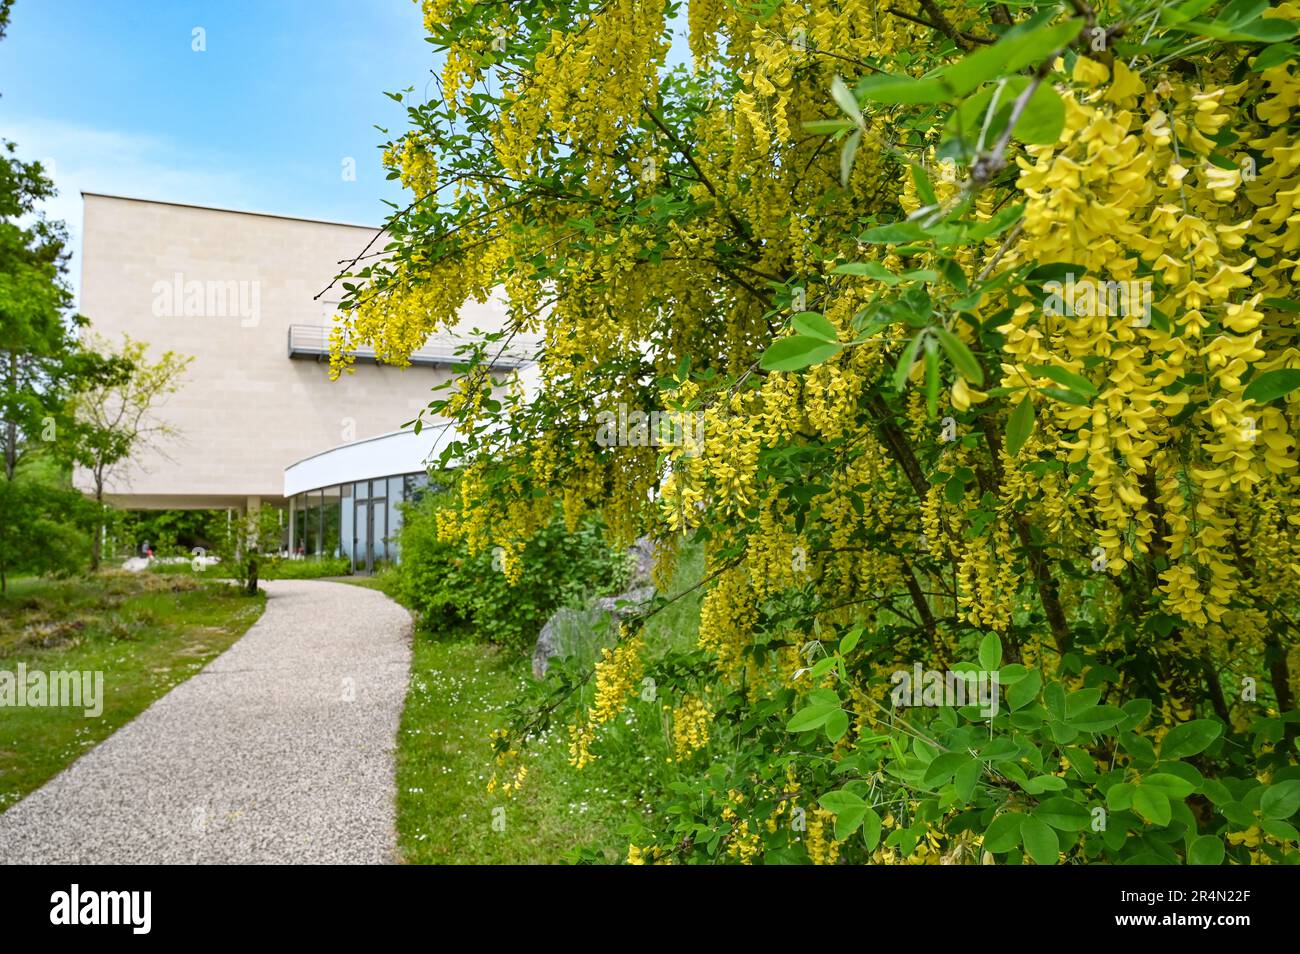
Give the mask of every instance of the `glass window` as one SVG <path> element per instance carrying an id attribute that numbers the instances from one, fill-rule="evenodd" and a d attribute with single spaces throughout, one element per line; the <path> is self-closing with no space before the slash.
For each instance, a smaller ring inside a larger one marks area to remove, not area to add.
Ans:
<path id="1" fill-rule="evenodd" d="M 318 557 L 321 553 L 321 518 L 322 492 L 318 490 L 310 493 L 308 497 L 307 519 L 305 528 L 306 552 L 309 556 Z"/>
<path id="2" fill-rule="evenodd" d="M 401 524 L 401 514 L 403 483 L 403 477 L 393 477 L 388 479 L 388 492 L 386 512 L 387 523 L 386 544 L 385 551 L 388 559 L 395 562 L 399 559 L 397 550 L 399 533 Z"/>
<path id="3" fill-rule="evenodd" d="M 355 499 L 355 518 L 353 536 L 350 553 L 353 565 L 354 571 L 365 572 L 367 562 L 366 558 L 369 506 L 368 500 Z"/>
<path id="4" fill-rule="evenodd" d="M 427 474 L 407 474 L 402 478 L 403 484 L 403 502 L 410 504 L 417 503 L 427 491 L 429 482 Z"/>
<path id="5" fill-rule="evenodd" d="M 325 556 L 335 558 L 341 555 L 341 499 L 339 487 L 329 487 L 322 492 L 323 502 L 322 524 L 324 541 L 321 552 Z"/>
<path id="6" fill-rule="evenodd" d="M 310 494 L 301 494 L 294 497 L 293 538 L 290 543 L 290 549 L 291 555 L 307 555 L 307 542 L 310 530 L 307 505 L 310 498 Z"/>
<path id="7" fill-rule="evenodd" d="M 387 508 L 385 498 L 376 495 L 372 500 L 374 555 L 376 563 L 388 560 L 387 537 Z M 372 490 L 377 493 L 382 492 L 385 486 L 385 481 L 375 481 Z"/>
<path id="8" fill-rule="evenodd" d="M 340 524 L 340 555 L 352 561 L 353 557 L 353 550 L 355 534 L 353 488 L 351 484 L 342 486 L 341 491 Z"/>

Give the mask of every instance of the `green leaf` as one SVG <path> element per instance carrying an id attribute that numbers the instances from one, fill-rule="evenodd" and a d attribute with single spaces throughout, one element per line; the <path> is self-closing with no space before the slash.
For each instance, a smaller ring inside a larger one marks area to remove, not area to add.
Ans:
<path id="1" fill-rule="evenodd" d="M 851 128 L 855 125 L 853 121 L 845 119 L 830 119 L 828 120 L 820 120 L 806 121 L 801 124 L 804 129 L 812 133 L 827 135 L 837 133 L 843 130 Z"/>
<path id="2" fill-rule="evenodd" d="M 1132 801 L 1132 808 L 1143 818 L 1150 823 L 1162 827 L 1168 825 L 1172 816 L 1172 809 L 1168 798 L 1163 791 L 1157 788 L 1149 788 L 1139 787 L 1133 792 Z"/>
<path id="3" fill-rule="evenodd" d="M 1064 720 L 1067 714 L 1067 705 L 1064 687 L 1060 682 L 1051 682 L 1045 687 L 1043 695 L 1046 706 L 1053 719 Z"/>
<path id="4" fill-rule="evenodd" d="M 954 366 L 963 377 L 977 385 L 983 384 L 984 379 L 983 372 L 977 360 L 964 342 L 956 335 L 945 328 L 937 327 L 933 331 Z"/>
<path id="5" fill-rule="evenodd" d="M 965 485 L 955 477 L 947 481 L 944 487 L 944 494 L 945 498 L 950 504 L 957 505 L 961 503 L 965 493 Z"/>
<path id="6" fill-rule="evenodd" d="M 1166 24 L 1173 24 L 1187 21 L 1195 17 L 1205 9 L 1213 4 L 1217 0 L 1187 0 L 1175 6 L 1163 8 L 1159 16 L 1160 21 Z"/>
<path id="7" fill-rule="evenodd" d="M 923 206 L 938 206 L 938 200 L 928 176 L 926 172 L 919 163 L 913 162 L 910 165 L 913 182 Z"/>
<path id="8" fill-rule="evenodd" d="M 1187 864 L 1198 865 L 1221 865 L 1225 856 L 1225 849 L 1222 839 L 1213 835 L 1201 835 L 1193 841 L 1187 855 Z"/>
<path id="9" fill-rule="evenodd" d="M 838 353 L 841 349 L 840 345 L 804 335 L 794 335 L 776 340 L 764 353 L 760 362 L 761 367 L 770 371 L 797 371 L 824 362 Z"/>
<path id="10" fill-rule="evenodd" d="M 1007 692 L 1008 703 L 1013 711 L 1023 708 L 1036 698 L 1041 688 L 1042 678 L 1040 671 L 1035 669 L 1029 671 L 1025 677 L 1010 688 Z"/>
<path id="11" fill-rule="evenodd" d="M 1068 797 L 1056 796 L 1044 800 L 1033 812 L 1034 816 L 1040 819 L 1053 828 L 1064 831 L 1081 831 L 1088 827 L 1091 817 L 1086 807 Z"/>
<path id="12" fill-rule="evenodd" d="M 917 223 L 912 221 L 902 221 L 872 227 L 859 236 L 859 240 L 868 244 L 894 244 L 923 241 L 928 238 L 928 232 Z"/>
<path id="13" fill-rule="evenodd" d="M 1217 720 L 1201 719 L 1181 724 L 1171 728 L 1162 741 L 1159 750 L 1161 759 L 1177 759 L 1197 754 L 1207 748 L 1221 734 L 1222 726 Z"/>
<path id="14" fill-rule="evenodd" d="M 828 672 L 835 664 L 835 657 L 831 656 L 827 656 L 812 666 L 809 674 L 814 680 L 818 680 Z"/>
<path id="15" fill-rule="evenodd" d="M 854 262 L 840 264 L 831 269 L 832 274 L 841 274 L 867 277 L 878 280 L 890 285 L 898 284 L 902 279 L 877 262 Z"/>
<path id="16" fill-rule="evenodd" d="M 1066 717 L 1072 719 L 1083 711 L 1097 705 L 1102 689 L 1094 687 L 1077 690 L 1068 694 L 1066 698 Z"/>
<path id="17" fill-rule="evenodd" d="M 1260 72 L 1274 67 L 1292 59 L 1300 58 L 1300 48 L 1291 43 L 1276 43 L 1260 52 L 1251 65 L 1251 71 Z"/>
<path id="18" fill-rule="evenodd" d="M 862 137 L 862 129 L 857 129 L 846 139 L 841 149 L 840 160 L 840 170 L 841 184 L 846 187 L 848 185 L 857 151 L 860 145 Z"/>
<path id="19" fill-rule="evenodd" d="M 1005 686 L 1012 686 L 1024 679 L 1028 675 L 1029 671 L 1027 667 L 1019 663 L 1010 663 L 1000 669 L 999 676 L 999 684 Z"/>
<path id="20" fill-rule="evenodd" d="M 836 815 L 834 830 L 834 836 L 836 840 L 843 841 L 852 835 L 864 821 L 868 807 L 864 804 L 857 807 L 849 809 Z"/>
<path id="21" fill-rule="evenodd" d="M 1121 723 L 1126 717 L 1124 711 L 1115 706 L 1099 705 L 1086 708 L 1066 720 L 1070 726 L 1082 732 L 1091 733 L 1102 732 Z"/>
<path id="22" fill-rule="evenodd" d="M 1034 425 L 1034 410 L 1031 397 L 1027 393 L 1008 418 L 1006 429 L 1006 447 L 1008 455 L 1013 457 L 1018 453 L 1033 431 Z"/>
<path id="23" fill-rule="evenodd" d="M 831 713 L 825 724 L 825 732 L 829 741 L 836 742 L 845 735 L 849 727 L 849 715 L 840 708 Z"/>
<path id="24" fill-rule="evenodd" d="M 972 761 L 972 757 L 964 752 L 947 752 L 936 757 L 927 768 L 923 780 L 923 784 L 932 788 L 939 787 L 948 781 L 958 769 Z"/>
<path id="25" fill-rule="evenodd" d="M 1059 24 L 1022 31 L 1011 30 L 995 44 L 983 46 L 945 69 L 939 76 L 957 96 L 966 96 L 986 82 L 1002 76 L 1009 76 L 1032 64 L 1041 63 L 1053 53 L 1065 47 L 1078 35 L 1083 25 L 1082 20 L 1072 19 Z"/>
<path id="26" fill-rule="evenodd" d="M 788 723 L 787 729 L 792 732 L 804 732 L 814 730 L 823 726 L 834 712 L 840 711 L 840 705 L 814 704 L 806 707 L 795 714 Z"/>
<path id="27" fill-rule="evenodd" d="M 993 819 L 983 837 L 983 845 L 986 850 L 996 853 L 1003 853 L 1011 850 L 1021 843 L 1021 822 L 1027 816 L 1016 812 L 1006 812 Z"/>
<path id="28" fill-rule="evenodd" d="M 845 655 L 851 652 L 858 644 L 863 631 L 861 627 L 855 627 L 842 637 L 839 648 L 840 653 Z"/>
<path id="29" fill-rule="evenodd" d="M 809 692 L 808 699 L 811 704 L 829 706 L 837 706 L 841 705 L 841 701 L 838 695 L 833 689 L 820 688 Z"/>
<path id="30" fill-rule="evenodd" d="M 863 798 L 845 788 L 825 793 L 819 798 L 818 803 L 822 808 L 837 815 L 843 812 L 864 808 L 866 804 Z"/>
<path id="31" fill-rule="evenodd" d="M 832 343 L 837 342 L 837 333 L 833 324 L 820 313 L 807 311 L 794 314 L 791 325 L 798 334 L 823 340 Z"/>
<path id="32" fill-rule="evenodd" d="M 1049 387 L 1038 388 L 1038 391 L 1054 399 L 1077 406 L 1086 406 L 1088 403 L 1088 399 L 1075 392 L 1059 388 Z"/>
<path id="33" fill-rule="evenodd" d="M 907 377 L 911 370 L 918 350 L 926 332 L 919 332 L 909 343 L 904 350 L 895 369 L 892 381 L 895 391 L 902 391 L 905 386 Z"/>
<path id="34" fill-rule="evenodd" d="M 860 126 L 864 125 L 863 117 L 857 99 L 841 78 L 837 75 L 833 79 L 831 85 L 831 95 L 836 104 L 856 123 Z"/>
<path id="35" fill-rule="evenodd" d="M 1300 780 L 1287 780 L 1270 785 L 1263 793 L 1260 803 L 1260 810 L 1265 818 L 1281 820 L 1291 817 L 1300 807 Z"/>
<path id="36" fill-rule="evenodd" d="M 1002 135 L 1014 109 L 1015 103 L 1031 83 L 1030 77 L 1020 75 L 987 85 L 963 101 L 947 120 L 946 135 L 960 156 L 973 158 L 976 149 L 982 141 L 985 147 Z M 1033 89 L 1013 130 L 1013 137 L 1028 144 L 1050 145 L 1058 140 L 1065 123 L 1064 102 L 1050 84 L 1040 83 Z"/>
<path id="37" fill-rule="evenodd" d="M 1203 779 L 1200 785 L 1200 789 L 1216 806 L 1220 806 L 1232 803 L 1235 799 L 1230 790 L 1220 781 L 1213 779 Z"/>
<path id="38" fill-rule="evenodd" d="M 1078 374 L 1057 366 L 1041 365 L 1027 365 L 1026 369 L 1036 377 L 1046 377 L 1068 389 L 1086 397 L 1093 397 L 1098 393 L 1098 389 L 1092 382 Z"/>
<path id="39" fill-rule="evenodd" d="M 940 376 L 936 343 L 934 337 L 927 337 L 925 343 L 925 390 L 928 416 L 931 420 L 937 415 L 939 391 L 940 389 Z"/>
<path id="40" fill-rule="evenodd" d="M 1021 783 L 1021 787 L 1029 794 L 1038 795 L 1048 791 L 1060 791 L 1066 789 L 1067 783 L 1057 776 L 1044 774 L 1028 779 Z"/>
<path id="41" fill-rule="evenodd" d="M 1290 824 L 1284 821 L 1266 818 L 1261 820 L 1259 824 L 1261 829 L 1279 839 L 1300 843 L 1300 831 Z"/>
<path id="42" fill-rule="evenodd" d="M 1288 40 L 1295 36 L 1297 28 L 1294 23 L 1280 19 L 1260 20 L 1250 23 L 1228 25 L 1212 22 L 1194 20 L 1172 26 L 1171 29 L 1183 31 L 1227 42 L 1254 43 L 1276 43 Z"/>
<path id="43" fill-rule="evenodd" d="M 1219 22 L 1229 24 L 1234 26 L 1247 24 L 1258 19 L 1269 6 L 1268 0 L 1230 0 L 1219 12 L 1216 18 Z"/>
<path id="44" fill-rule="evenodd" d="M 1051 145 L 1057 142 L 1064 128 L 1066 117 L 1065 105 L 1059 93 L 1048 83 L 1040 83 L 1032 92 L 1012 131 L 1013 137 L 1024 143 L 1034 145 Z"/>
<path id="45" fill-rule="evenodd" d="M 1106 807 L 1112 811 L 1125 811 L 1132 807 L 1133 796 L 1136 791 L 1136 786 L 1126 782 L 1121 782 L 1112 786 L 1106 793 Z"/>
<path id="46" fill-rule="evenodd" d="M 953 782 L 958 799 L 965 804 L 971 801 L 982 770 L 982 765 L 978 760 L 972 759 L 954 773 Z"/>
<path id="47" fill-rule="evenodd" d="M 942 102 L 954 97 L 949 86 L 935 76 L 920 78 L 882 74 L 876 74 L 860 80 L 855 88 L 860 99 L 886 104 L 926 104 Z"/>
<path id="48" fill-rule="evenodd" d="M 993 215 L 986 221 L 974 223 L 965 233 L 965 238 L 971 242 L 979 242 L 991 237 L 998 235 L 1016 223 L 1024 215 L 1024 204 L 1017 203 L 1008 205 Z"/>
<path id="49" fill-rule="evenodd" d="M 1045 822 L 1035 816 L 1024 816 L 1021 823 L 1021 835 L 1026 852 L 1038 865 L 1053 865 L 1057 863 L 1060 844 L 1055 831 Z"/>
<path id="50" fill-rule="evenodd" d="M 978 651 L 980 666 L 987 671 L 994 671 L 998 669 L 1001 663 L 1003 649 L 1000 639 L 996 633 L 989 632 L 981 641 Z"/>
<path id="51" fill-rule="evenodd" d="M 878 847 L 880 840 L 882 823 L 879 815 L 872 807 L 867 806 L 865 812 L 863 823 L 863 837 L 868 851 L 873 851 Z"/>
<path id="52" fill-rule="evenodd" d="M 1122 707 L 1127 716 L 1120 727 L 1120 731 L 1130 731 L 1142 723 L 1152 711 L 1152 704 L 1149 699 L 1138 698 L 1126 702 Z"/>
<path id="53" fill-rule="evenodd" d="M 1196 789 L 1196 785 L 1184 778 L 1168 773 L 1155 773 L 1145 777 L 1141 780 L 1140 787 L 1147 788 L 1155 788 L 1159 790 L 1172 800 L 1183 800 Z"/>
<path id="54" fill-rule="evenodd" d="M 1243 395 L 1246 399 L 1262 403 L 1268 403 L 1291 392 L 1300 386 L 1300 369 L 1278 369 L 1256 375 L 1245 388 Z"/>

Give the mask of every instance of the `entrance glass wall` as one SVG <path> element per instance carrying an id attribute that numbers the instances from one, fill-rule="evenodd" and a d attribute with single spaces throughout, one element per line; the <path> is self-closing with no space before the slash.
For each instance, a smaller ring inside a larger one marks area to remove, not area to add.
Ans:
<path id="1" fill-rule="evenodd" d="M 430 488 L 427 473 L 415 473 L 355 482 L 312 490 L 294 496 L 290 503 L 292 528 L 291 553 L 302 558 L 345 557 L 350 561 L 354 573 L 368 574 L 388 563 L 399 561 L 398 536 L 401 524 L 401 504 L 417 501 Z"/>

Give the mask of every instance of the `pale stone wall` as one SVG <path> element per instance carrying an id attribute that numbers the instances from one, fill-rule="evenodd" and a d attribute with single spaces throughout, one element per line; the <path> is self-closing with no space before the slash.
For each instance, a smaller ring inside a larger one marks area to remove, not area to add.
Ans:
<path id="1" fill-rule="evenodd" d="M 149 344 L 152 357 L 169 349 L 195 358 L 182 387 L 158 412 L 181 436 L 121 469 L 110 487 L 112 501 L 124 507 L 192 507 L 243 506 L 250 498 L 281 499 L 284 467 L 328 447 L 396 430 L 432 398 L 430 387 L 448 377 L 446 368 L 358 365 L 354 374 L 330 382 L 327 362 L 288 358 L 287 335 L 290 324 L 329 325 L 334 307 L 313 300 L 345 262 L 361 252 L 376 230 L 363 227 L 85 194 L 80 311 L 90 319 L 92 331 L 118 340 L 124 332 Z M 227 292 L 224 314 L 185 315 L 185 296 L 168 315 L 168 293 L 157 284 L 173 285 L 204 282 L 204 310 L 223 311 L 220 292 Z M 463 320 L 467 326 L 500 327 L 497 308 L 469 305 Z M 340 296 L 336 288 L 323 297 L 335 303 Z"/>

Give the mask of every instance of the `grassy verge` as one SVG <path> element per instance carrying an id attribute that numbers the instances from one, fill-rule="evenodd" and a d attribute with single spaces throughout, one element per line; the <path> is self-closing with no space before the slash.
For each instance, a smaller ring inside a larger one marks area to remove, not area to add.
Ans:
<path id="1" fill-rule="evenodd" d="M 625 714 L 601 731 L 599 758 L 580 772 L 569 765 L 568 735 L 560 725 L 532 739 L 519 756 L 528 773 L 520 792 L 510 797 L 487 792 L 493 765 L 490 733 L 505 724 L 504 710 L 532 689 L 531 663 L 524 652 L 510 652 L 464 638 L 442 639 L 418 630 L 414 640 L 411 679 L 398 737 L 397 768 L 399 845 L 409 863 L 513 864 L 556 863 L 575 860 L 617 862 L 626 856 L 628 841 L 624 827 L 655 812 L 655 804 L 674 777 L 658 701 L 633 700 Z M 692 596 L 673 605 L 655 619 L 650 641 L 661 646 L 692 641 L 698 626 L 698 596 Z M 393 574 L 347 580 L 394 595 Z M 683 568 L 671 592 L 678 592 L 699 577 L 699 560 L 693 557 Z M 593 656 L 603 638 L 593 632 L 581 643 Z M 589 664 L 589 657 L 575 660 L 576 665 Z"/>
<path id="2" fill-rule="evenodd" d="M 89 718 L 81 708 L 35 707 L 0 707 L 0 811 L 29 793 L 137 715 L 174 686 L 188 678 L 242 635 L 261 613 L 265 599 L 240 596 L 227 584 L 151 574 L 106 573 L 89 578 L 61 581 L 26 578 L 11 581 L 8 592 L 0 598 L 0 671 L 15 672 L 20 662 L 29 670 L 103 672 L 103 713 Z"/>
<path id="3" fill-rule="evenodd" d="M 346 559 L 319 559 L 315 558 L 297 559 L 286 559 L 271 557 L 259 562 L 259 580 L 284 579 L 315 579 L 345 575 L 351 572 L 350 562 Z M 213 564 L 196 571 L 191 560 L 186 559 L 173 562 L 156 560 L 149 566 L 148 571 L 157 575 L 190 577 L 213 580 L 227 576 L 220 563 Z"/>
<path id="4" fill-rule="evenodd" d="M 631 771 L 623 760 L 598 762 L 578 773 L 569 765 L 566 734 L 558 728 L 536 737 L 521 757 L 529 772 L 519 793 L 509 798 L 486 791 L 493 760 L 489 733 L 503 723 L 502 710 L 527 690 L 531 676 L 528 662 L 473 642 L 435 640 L 421 634 L 415 641 L 412 677 L 398 739 L 398 834 L 405 859 L 410 863 L 541 864 L 574 860 L 580 851 L 587 860 L 618 861 L 626 854 L 627 840 L 618 830 L 647 807 L 648 794 L 656 786 L 655 767 L 639 764 Z M 635 720 L 629 720 L 628 731 L 636 731 Z"/>

